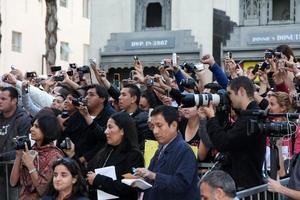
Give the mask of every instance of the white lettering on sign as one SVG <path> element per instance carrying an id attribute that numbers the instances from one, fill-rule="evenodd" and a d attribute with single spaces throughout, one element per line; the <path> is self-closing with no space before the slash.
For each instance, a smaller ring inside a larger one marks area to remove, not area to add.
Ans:
<path id="1" fill-rule="evenodd" d="M 288 33 L 286 34 L 282 33 L 284 34 L 279 34 L 267 36 L 257 36 L 251 37 L 251 43 L 262 43 L 267 42 L 265 43 L 276 42 L 281 42 L 286 41 L 293 42 L 300 41 L 300 33 Z"/>
<path id="2" fill-rule="evenodd" d="M 252 42 L 259 42 L 266 41 L 270 41 L 270 37 L 253 37 L 252 40 Z"/>
<path id="3" fill-rule="evenodd" d="M 131 43 L 131 47 L 145 47 L 143 46 L 149 47 L 154 46 L 152 47 L 159 46 L 167 46 L 168 44 L 168 40 L 152 40 L 150 41 L 132 41 Z"/>

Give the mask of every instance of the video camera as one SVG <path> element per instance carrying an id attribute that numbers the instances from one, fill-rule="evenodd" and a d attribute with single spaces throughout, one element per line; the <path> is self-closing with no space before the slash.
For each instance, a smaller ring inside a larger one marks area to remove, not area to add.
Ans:
<path id="1" fill-rule="evenodd" d="M 269 117 L 285 117 L 288 119 L 298 119 L 300 114 L 300 113 L 271 113 L 266 110 L 253 110 L 249 111 L 245 111 L 241 113 L 242 115 L 257 116 L 257 120 L 252 119 L 248 121 L 247 126 L 247 135 L 252 135 L 255 133 L 260 133 L 270 137 L 282 137 L 292 133 L 296 131 L 296 125 L 297 124 L 292 121 L 277 122 L 273 122 L 269 120 Z"/>
<path id="2" fill-rule="evenodd" d="M 17 136 L 14 138 L 13 139 L 15 145 L 15 149 L 18 150 L 25 150 L 25 145 L 26 143 L 29 150 L 31 149 L 31 144 L 30 140 L 28 136 Z"/>

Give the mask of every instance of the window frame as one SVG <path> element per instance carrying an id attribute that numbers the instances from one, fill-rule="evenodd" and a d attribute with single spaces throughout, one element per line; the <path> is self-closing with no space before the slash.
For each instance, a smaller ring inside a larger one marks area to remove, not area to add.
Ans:
<path id="1" fill-rule="evenodd" d="M 22 32 L 14 31 L 12 31 L 11 45 L 11 49 L 13 52 L 17 52 L 21 53 L 22 51 Z"/>
<path id="2" fill-rule="evenodd" d="M 65 61 L 69 61 L 69 56 L 70 52 L 69 48 L 70 49 L 69 43 L 64 41 L 61 41 L 60 44 L 60 60 Z"/>

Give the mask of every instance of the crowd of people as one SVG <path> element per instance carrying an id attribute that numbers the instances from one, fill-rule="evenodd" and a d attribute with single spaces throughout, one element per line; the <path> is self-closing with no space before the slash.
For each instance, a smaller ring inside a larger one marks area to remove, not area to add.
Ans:
<path id="1" fill-rule="evenodd" d="M 59 199 L 97 199 L 98 190 L 116 196 L 120 199 L 143 199 L 147 200 L 168 199 L 233 199 L 238 191 L 267 183 L 269 191 L 282 193 L 291 199 L 300 199 L 299 168 L 300 135 L 297 120 L 291 119 L 300 109 L 300 67 L 289 45 L 281 45 L 273 49 L 268 49 L 262 53 L 263 61 L 252 67 L 244 68 L 229 55 L 224 61 L 224 68 L 219 66 L 212 55 L 203 55 L 197 64 L 190 63 L 178 64 L 180 59 L 174 60 L 166 58 L 162 61 L 158 74 L 152 76 L 145 74 L 142 61 L 135 58 L 134 68 L 130 73 L 130 78 L 121 80 L 119 75 L 110 82 L 104 70 L 92 61 L 89 67 L 78 67 L 72 63 L 66 71 L 56 67 L 51 68 L 53 73 L 47 78 L 41 79 L 35 73 L 29 72 L 24 74 L 17 68 L 13 67 L 10 72 L 2 75 L 0 94 L 0 161 L 14 160 L 9 183 L 13 187 L 21 186 L 19 199 Z M 154 140 L 159 144 L 149 165 L 145 167 L 144 154 L 147 150 L 145 140 Z M 142 179 L 153 186 L 144 191 L 135 185 L 129 186 L 121 181 L 128 176 Z M 96 174 L 95 169 L 108 167 L 114 165 L 116 180 L 105 174 Z M 218 163 L 214 169 L 198 169 L 198 163 Z M 282 186 L 276 178 L 291 176 L 288 187 Z M 276 149 L 275 167 L 269 157 Z M 210 71 L 215 81 L 207 79 Z"/>

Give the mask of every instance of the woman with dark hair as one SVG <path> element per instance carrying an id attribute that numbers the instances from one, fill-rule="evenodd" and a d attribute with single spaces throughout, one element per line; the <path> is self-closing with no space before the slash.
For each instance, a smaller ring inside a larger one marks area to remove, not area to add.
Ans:
<path id="1" fill-rule="evenodd" d="M 76 161 L 66 157 L 66 158 L 59 159 L 54 162 L 52 168 L 54 174 L 51 182 L 49 185 L 48 196 L 43 197 L 42 200 L 88 200 L 87 195 L 87 187 L 79 166 Z"/>
<path id="2" fill-rule="evenodd" d="M 136 189 L 122 183 L 121 184 L 122 175 L 132 172 L 132 168 L 142 167 L 144 164 L 143 156 L 142 155 L 138 148 L 138 142 L 136 128 L 135 124 L 133 120 L 128 113 L 124 112 L 120 112 L 112 115 L 109 119 L 107 123 L 107 128 L 105 131 L 107 142 L 106 146 L 96 154 L 96 155 L 89 163 L 88 169 L 92 169 L 101 168 L 111 166 L 115 166 L 116 174 L 117 179 L 115 181 L 108 177 L 104 175 L 96 174 L 91 171 L 88 172 L 87 177 L 88 182 L 92 189 L 94 190 L 90 192 L 90 199 L 97 199 L 95 189 L 101 189 L 103 191 L 116 196 L 119 196 L 119 199 L 127 200 L 137 199 L 138 194 Z"/>
<path id="3" fill-rule="evenodd" d="M 16 156 L 10 178 L 10 184 L 15 187 L 19 182 L 21 186 L 20 196 L 19 199 L 22 200 L 31 200 L 40 199 L 40 197 L 44 195 L 48 185 L 52 177 L 53 173 L 51 169 L 52 163 L 59 158 L 63 158 L 63 152 L 54 145 L 53 141 L 57 139 L 60 133 L 60 128 L 57 119 L 54 114 L 48 114 L 41 113 L 47 111 L 42 111 L 37 114 L 33 124 L 30 130 L 31 134 L 31 139 L 36 142 L 32 145 L 32 150 L 28 150 L 29 148 L 26 143 L 25 149 L 16 150 Z"/>
<path id="4" fill-rule="evenodd" d="M 287 60 L 291 61 L 296 62 L 296 59 L 293 52 L 292 47 L 291 49 L 288 45 L 284 44 L 282 45 L 280 45 L 275 48 L 275 52 L 281 52 L 283 55 L 287 57 Z"/>

